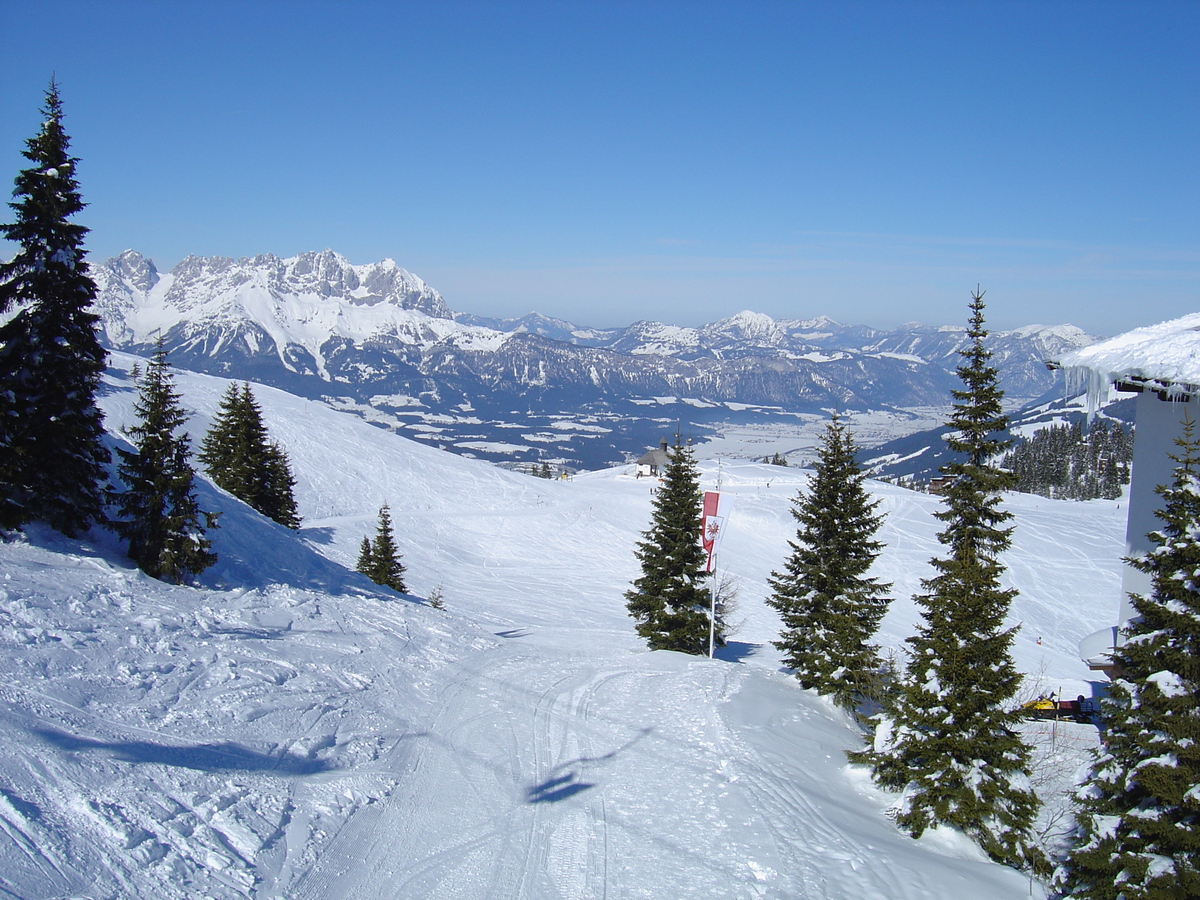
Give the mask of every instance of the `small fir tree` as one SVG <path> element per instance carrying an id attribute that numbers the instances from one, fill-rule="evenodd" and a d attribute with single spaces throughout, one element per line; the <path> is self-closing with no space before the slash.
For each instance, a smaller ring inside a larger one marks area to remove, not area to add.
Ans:
<path id="1" fill-rule="evenodd" d="M 429 606 L 435 609 L 442 610 L 446 608 L 444 587 L 439 583 L 433 590 L 427 599 Z"/>
<path id="2" fill-rule="evenodd" d="M 120 508 L 114 526 L 119 535 L 129 541 L 128 555 L 146 573 L 161 580 L 179 583 L 211 566 L 217 560 L 205 531 L 215 527 L 216 515 L 199 510 L 195 494 L 188 436 L 175 434 L 186 419 L 166 363 L 166 354 L 161 341 L 143 377 L 138 380 L 139 394 L 135 407 L 139 423 L 128 430 L 135 448 L 132 452 L 118 448 L 120 477 L 127 487 L 113 495 Z"/>
<path id="3" fill-rule="evenodd" d="M 691 449 L 682 445 L 677 434 L 674 446 L 668 450 L 668 460 L 660 486 L 654 496 L 651 526 L 636 547 L 635 554 L 641 564 L 642 574 L 625 594 L 628 612 L 635 619 L 638 634 L 647 639 L 650 649 L 674 650 L 699 655 L 707 655 L 710 629 L 710 592 L 705 586 L 707 557 L 700 541 L 702 502 L 698 472 Z"/>
<path id="4" fill-rule="evenodd" d="M 241 469 L 241 462 L 247 455 L 242 418 L 241 400 L 242 390 L 239 384 L 231 383 L 222 396 L 214 415 L 212 424 L 202 440 L 198 456 L 214 483 L 236 496 L 240 496 L 238 492 L 247 492 L 244 482 L 247 476 Z M 263 436 L 265 442 L 265 430 Z"/>
<path id="5" fill-rule="evenodd" d="M 198 457 L 215 483 L 262 514 L 289 528 L 296 529 L 300 524 L 294 493 L 295 481 L 286 452 L 277 444 L 270 441 L 261 410 L 248 383 L 240 386 L 232 383 L 221 400 L 212 425 L 203 439 Z"/>
<path id="6" fill-rule="evenodd" d="M 102 519 L 109 450 L 103 441 L 103 417 L 95 402 L 106 359 L 97 334 L 98 317 L 90 310 L 98 290 L 87 272 L 83 242 L 87 229 L 68 220 L 84 207 L 75 177 L 76 158 L 69 155 L 69 139 L 62 127 L 62 109 L 57 86 L 53 81 L 46 93 L 45 120 L 37 136 L 28 140 L 24 156 L 34 164 L 17 175 L 11 204 L 17 220 L 0 228 L 4 237 L 18 246 L 16 256 L 0 265 L 0 313 L 22 306 L 16 316 L 0 327 L 0 528 L 19 528 L 31 521 L 42 521 L 71 537 Z"/>
<path id="7" fill-rule="evenodd" d="M 356 569 L 370 578 L 377 584 L 388 587 L 400 593 L 408 593 L 404 578 L 405 567 L 401 561 L 401 555 L 395 541 L 389 506 L 385 503 L 379 510 L 376 534 L 372 542 L 364 537 Z"/>
<path id="8" fill-rule="evenodd" d="M 1079 795 L 1079 842 L 1063 865 L 1061 886 L 1066 896 L 1096 900 L 1178 900 L 1200 897 L 1200 577 L 1200 447 L 1192 420 L 1185 424 L 1172 485 L 1158 487 L 1164 506 L 1157 514 L 1163 526 L 1149 536 L 1156 549 L 1130 563 L 1151 576 L 1152 590 L 1148 596 L 1130 595 L 1138 616 L 1127 624 L 1122 645 L 1112 655 L 1118 673 L 1103 708 L 1107 725 L 1106 740 L 1093 765 L 1089 781 Z"/>
<path id="9" fill-rule="evenodd" d="M 372 551 L 370 538 L 364 536 L 362 540 L 355 568 L 357 572 L 370 576 L 373 572 L 372 565 Z"/>
<path id="10" fill-rule="evenodd" d="M 774 644 L 805 688 L 814 688 L 823 694 L 831 694 L 840 705 L 853 710 L 869 686 L 873 691 L 880 668 L 877 646 L 870 642 L 890 602 L 884 595 L 892 586 L 867 575 L 883 544 L 873 538 L 883 521 L 875 512 L 880 502 L 871 500 L 863 484 L 867 476 L 857 463 L 854 438 L 835 414 L 820 444 L 814 475 L 809 478 L 808 493 L 800 493 L 793 501 L 792 514 L 799 526 L 783 573 L 773 572 L 768 580 L 773 592 L 767 602 L 779 611 L 783 625 L 781 639 Z"/>
<path id="11" fill-rule="evenodd" d="M 287 453 L 277 442 L 269 442 L 265 449 L 263 461 L 263 473 L 264 481 L 261 512 L 276 522 L 290 529 L 297 530 L 301 522 L 294 495 L 295 480 Z"/>
<path id="12" fill-rule="evenodd" d="M 933 826 L 950 825 L 972 836 L 994 860 L 1017 867 L 1044 868 L 1044 861 L 1031 843 L 1030 830 L 1039 802 L 1030 786 L 1029 749 L 1015 729 L 1020 716 L 1012 703 L 1022 681 L 1011 660 L 1011 645 L 1017 629 L 1004 625 L 1015 591 L 999 586 L 1004 568 L 998 557 L 1011 543 L 1010 513 L 1000 508 L 1001 492 L 1010 488 L 1013 476 L 990 463 L 1007 445 L 998 376 L 985 345 L 982 292 L 972 294 L 969 340 L 958 373 L 964 386 L 953 394 L 955 401 L 947 440 L 960 459 L 940 469 L 953 480 L 943 491 L 944 508 L 935 514 L 946 526 L 938 537 L 949 556 L 931 560 L 937 575 L 921 582 L 927 593 L 914 598 L 923 609 L 923 626 L 908 640 L 911 650 L 905 678 L 879 718 L 873 749 L 851 756 L 872 765 L 878 783 L 904 792 L 896 821 L 916 837 Z"/>

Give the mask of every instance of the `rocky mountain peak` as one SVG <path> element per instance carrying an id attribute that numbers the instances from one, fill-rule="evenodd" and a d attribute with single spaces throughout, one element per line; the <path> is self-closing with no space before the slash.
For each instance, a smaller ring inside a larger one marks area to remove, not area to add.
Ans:
<path id="1" fill-rule="evenodd" d="M 104 263 L 102 267 L 112 274 L 112 276 L 126 282 L 135 289 L 144 293 L 149 291 L 159 282 L 159 274 L 153 262 L 136 251 L 129 249 Z"/>
<path id="2" fill-rule="evenodd" d="M 712 331 L 740 340 L 771 346 L 777 345 L 786 339 L 786 333 L 770 315 L 744 310 L 711 326 Z"/>

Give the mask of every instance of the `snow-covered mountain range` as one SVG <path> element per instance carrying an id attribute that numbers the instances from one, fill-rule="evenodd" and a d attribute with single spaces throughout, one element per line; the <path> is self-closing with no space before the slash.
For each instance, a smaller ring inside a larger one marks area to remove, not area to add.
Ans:
<path id="1" fill-rule="evenodd" d="M 963 328 L 909 326 L 889 332 L 841 324 L 827 318 L 779 320 L 748 311 L 696 329 L 642 321 L 621 329 L 595 329 L 534 314 L 512 321 L 453 314 L 438 292 L 390 260 L 358 266 L 329 250 L 282 259 L 269 255 L 240 259 L 188 257 L 165 275 L 132 250 L 93 268 L 106 343 L 112 348 L 144 352 L 162 338 L 174 364 L 193 370 L 274 384 L 301 395 L 329 400 L 381 424 L 459 452 L 512 461 L 544 459 L 587 468 L 617 462 L 658 438 L 665 422 L 680 421 L 694 432 L 722 421 L 767 422 L 830 410 L 881 410 L 944 406 L 957 382 L 953 373 L 965 335 Z M 1009 398 L 1037 398 L 1054 384 L 1043 362 L 1095 340 L 1073 326 L 1035 327 L 993 334 L 991 345 Z M 588 429 L 558 427 L 583 415 Z"/>

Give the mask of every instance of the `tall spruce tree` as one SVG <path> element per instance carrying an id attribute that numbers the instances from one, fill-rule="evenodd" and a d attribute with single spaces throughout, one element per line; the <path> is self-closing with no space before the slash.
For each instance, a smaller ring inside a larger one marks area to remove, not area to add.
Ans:
<path id="1" fill-rule="evenodd" d="M 376 533 L 373 541 L 364 536 L 355 570 L 366 575 L 377 584 L 388 587 L 400 593 L 407 593 L 407 588 L 404 579 L 405 567 L 401 561 L 401 555 L 395 540 L 389 505 L 385 504 L 379 509 Z"/>
<path id="2" fill-rule="evenodd" d="M 1018 867 L 1045 868 L 1044 860 L 1030 842 L 1030 828 L 1040 802 L 1029 785 L 1029 750 L 1015 728 L 1020 716 L 1012 703 L 1022 681 L 1011 660 L 1011 645 L 1017 628 L 1004 625 L 1015 591 L 1000 587 L 1000 553 L 1010 546 L 1012 527 L 1004 525 L 1012 515 L 1001 508 L 1001 492 L 1011 487 L 1012 476 L 990 463 L 1007 445 L 1001 391 L 985 340 L 983 292 L 972 293 L 969 345 L 959 352 L 963 360 L 957 371 L 964 388 L 955 391 L 948 443 L 960 458 L 940 470 L 953 479 L 942 495 L 946 507 L 935 514 L 947 527 L 937 536 L 949 556 L 931 560 L 937 575 L 921 582 L 926 592 L 914 599 L 923 608 L 923 624 L 909 641 L 910 657 L 902 684 L 881 715 L 872 749 L 851 757 L 871 764 L 879 784 L 904 791 L 896 821 L 916 837 L 932 826 L 950 825 L 972 836 L 994 860 Z"/>
<path id="3" fill-rule="evenodd" d="M 256 510 L 288 528 L 297 529 L 300 523 L 293 491 L 295 482 L 286 452 L 277 444 L 270 441 L 261 410 L 248 384 L 231 384 L 222 398 L 212 425 L 203 439 L 198 457 L 215 483 Z"/>
<path id="4" fill-rule="evenodd" d="M 200 510 L 195 495 L 188 435 L 175 432 L 186 421 L 167 363 L 161 340 L 146 370 L 139 380 L 139 396 L 134 408 L 139 422 L 128 430 L 135 448 L 132 452 L 118 447 L 119 473 L 126 487 L 113 495 L 119 506 L 118 518 L 113 524 L 118 534 L 129 541 L 128 555 L 146 573 L 161 580 L 179 583 L 211 566 L 217 560 L 205 531 L 215 527 L 217 516 Z"/>
<path id="5" fill-rule="evenodd" d="M 87 229 L 68 220 L 84 208 L 75 177 L 76 159 L 69 154 L 69 139 L 62 127 L 62 107 L 55 82 L 46 91 L 45 119 L 38 135 L 28 140 L 24 156 L 34 164 L 17 175 L 11 206 L 17 220 L 0 228 L 4 237 L 18 245 L 16 256 L 0 265 L 0 312 L 22 306 L 16 316 L 0 327 L 0 528 L 19 528 L 32 521 L 42 521 L 71 537 L 102 519 L 108 450 L 103 441 L 103 417 L 95 402 L 106 359 L 97 334 L 98 317 L 90 310 L 98 291 L 86 268 L 83 241 Z"/>
<path id="6" fill-rule="evenodd" d="M 835 414 L 823 435 L 807 494 L 801 492 L 793 501 L 792 514 L 798 524 L 796 540 L 788 542 L 792 550 L 782 573 L 772 572 L 768 580 L 773 592 L 767 602 L 780 612 L 783 625 L 779 642 L 774 642 L 804 688 L 816 688 L 821 694 L 831 694 L 839 704 L 852 710 L 877 681 L 880 668 L 877 645 L 870 643 L 890 602 L 883 596 L 892 586 L 867 575 L 883 544 L 873 538 L 883 521 L 864 486 L 866 473 L 858 466 L 853 436 Z"/>
<path id="7" fill-rule="evenodd" d="M 1152 589 L 1148 596 L 1130 595 L 1137 615 L 1127 624 L 1122 645 L 1112 655 L 1118 674 L 1102 707 L 1107 724 L 1106 741 L 1095 760 L 1087 786 L 1079 793 L 1080 842 L 1064 862 L 1062 886 L 1065 896 L 1101 900 L 1178 900 L 1200 897 L 1200 579 L 1200 447 L 1193 422 L 1186 421 L 1172 484 L 1158 487 L 1164 505 L 1157 514 L 1163 526 L 1149 535 L 1155 549 L 1130 563 L 1150 576 Z"/>
<path id="8" fill-rule="evenodd" d="M 636 547 L 635 554 L 641 564 L 642 574 L 625 595 L 628 612 L 636 621 L 637 634 L 646 638 L 651 649 L 675 650 L 698 655 L 707 655 L 710 629 L 710 590 L 705 587 L 707 556 L 700 542 L 702 496 L 699 486 L 699 475 L 691 448 L 682 445 L 678 434 L 675 444 L 668 451 L 668 460 L 660 486 L 654 496 L 651 526 Z"/>

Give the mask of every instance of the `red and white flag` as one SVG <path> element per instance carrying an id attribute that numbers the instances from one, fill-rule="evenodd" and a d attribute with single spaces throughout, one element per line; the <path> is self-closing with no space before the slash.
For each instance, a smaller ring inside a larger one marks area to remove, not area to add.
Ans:
<path id="1" fill-rule="evenodd" d="M 709 491 L 704 493 L 701 523 L 701 536 L 702 544 L 707 553 L 706 571 L 713 571 L 714 561 L 724 530 L 726 521 L 732 502 L 731 496 Z"/>

